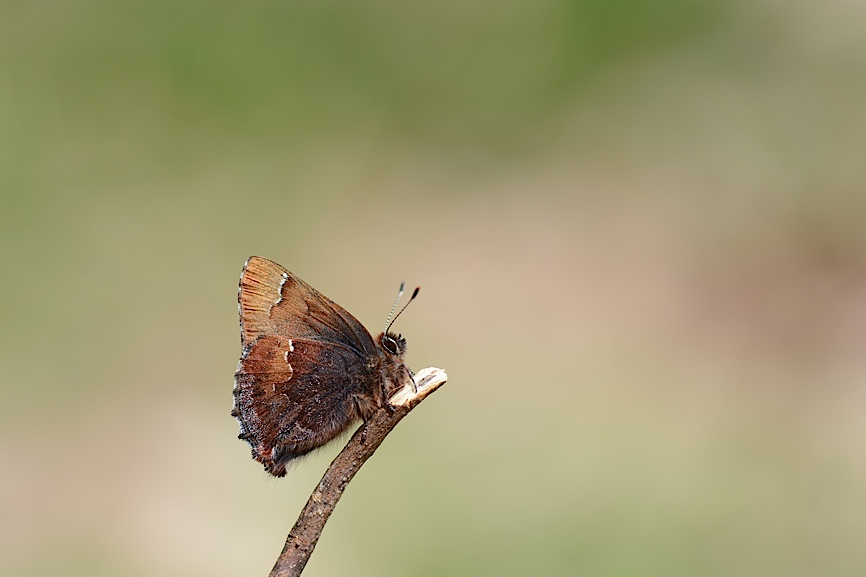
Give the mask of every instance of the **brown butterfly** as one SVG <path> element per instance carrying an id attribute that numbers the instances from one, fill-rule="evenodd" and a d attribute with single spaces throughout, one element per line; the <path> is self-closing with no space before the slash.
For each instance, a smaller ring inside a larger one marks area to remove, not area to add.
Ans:
<path id="1" fill-rule="evenodd" d="M 233 415 L 240 424 L 240 437 L 250 445 L 253 458 L 263 464 L 267 472 L 277 477 L 284 476 L 289 462 L 333 440 L 359 419 L 368 419 L 378 408 L 389 407 L 388 396 L 414 377 L 403 361 L 407 343 L 402 336 L 389 332 L 393 307 L 384 331 L 374 339 L 364 326 L 348 312 L 278 264 L 254 255 L 248 259 L 241 274 L 238 293 L 242 354 L 235 377 Z M 417 296 L 417 287 L 409 302 Z"/>

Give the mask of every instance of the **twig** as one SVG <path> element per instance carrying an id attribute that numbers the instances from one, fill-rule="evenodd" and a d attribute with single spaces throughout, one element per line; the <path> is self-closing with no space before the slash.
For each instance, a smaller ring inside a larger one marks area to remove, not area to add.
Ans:
<path id="1" fill-rule="evenodd" d="M 300 575 L 309 559 L 328 519 L 348 484 L 364 463 L 374 452 L 399 421 L 404 417 L 427 396 L 446 382 L 447 376 L 444 371 L 434 368 L 426 368 L 415 374 L 416 390 L 410 384 L 393 394 L 390 400 L 394 408 L 393 412 L 384 408 L 379 410 L 356 431 L 345 447 L 333 461 L 312 494 L 287 538 L 286 543 L 269 577 L 296 577 Z"/>

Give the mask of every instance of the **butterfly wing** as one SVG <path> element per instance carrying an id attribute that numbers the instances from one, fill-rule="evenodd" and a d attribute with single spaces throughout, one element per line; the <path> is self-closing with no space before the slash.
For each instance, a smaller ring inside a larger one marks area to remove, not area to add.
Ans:
<path id="1" fill-rule="evenodd" d="M 276 476 L 283 476 L 288 462 L 325 444 L 341 434 L 360 416 L 353 393 L 365 387 L 370 378 L 355 355 L 338 347 L 307 339 L 290 339 L 279 336 L 265 336 L 256 341 L 241 360 L 236 378 L 235 397 L 235 414 L 241 426 L 240 437 L 250 444 L 253 457 L 264 465 L 267 471 Z"/>
<path id="2" fill-rule="evenodd" d="M 239 291 L 239 307 L 243 352 L 235 378 L 235 406 L 232 414 L 238 419 L 241 429 L 240 437 L 250 444 L 253 456 L 274 476 L 283 476 L 288 462 L 323 445 L 343 432 L 359 417 L 358 399 L 373 396 L 378 382 L 375 360 L 378 354 L 369 332 L 346 311 L 276 263 L 256 256 L 247 261 L 241 276 Z"/>
<path id="3" fill-rule="evenodd" d="M 325 342 L 339 343 L 351 348 L 363 356 L 376 354 L 376 346 L 369 332 L 351 314 L 283 267 L 270 260 L 254 256 L 247 260 L 240 278 L 238 297 L 242 344 L 246 346 L 260 337 L 277 334 L 299 339 L 303 338 Z"/>

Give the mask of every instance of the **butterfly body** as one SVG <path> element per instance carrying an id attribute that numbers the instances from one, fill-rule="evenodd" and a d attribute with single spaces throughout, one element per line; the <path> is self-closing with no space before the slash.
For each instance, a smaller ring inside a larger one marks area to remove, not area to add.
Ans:
<path id="1" fill-rule="evenodd" d="M 260 257 L 251 257 L 245 264 L 239 283 L 238 302 L 243 350 L 235 377 L 233 416 L 239 421 L 241 438 L 250 445 L 253 458 L 263 464 L 267 472 L 278 477 L 284 476 L 289 462 L 333 440 L 360 419 L 366 419 L 382 407 L 387 407 L 390 394 L 411 379 L 411 372 L 404 363 L 405 339 L 392 333 L 382 333 L 376 339 L 348 312 L 278 264 Z"/>

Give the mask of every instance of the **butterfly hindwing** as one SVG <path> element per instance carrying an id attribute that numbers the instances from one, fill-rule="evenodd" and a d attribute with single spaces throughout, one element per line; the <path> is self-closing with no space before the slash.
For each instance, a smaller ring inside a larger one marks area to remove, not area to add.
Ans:
<path id="1" fill-rule="evenodd" d="M 241 361 L 236 378 L 235 407 L 241 427 L 241 437 L 250 444 L 254 459 L 261 461 L 272 475 L 283 476 L 288 461 L 305 454 L 335 438 L 360 416 L 355 403 L 355 394 L 365 388 L 371 377 L 360 359 L 352 353 L 308 339 L 291 340 L 276 336 L 258 338 Z M 332 386 L 335 380 L 342 384 L 338 387 Z"/>

